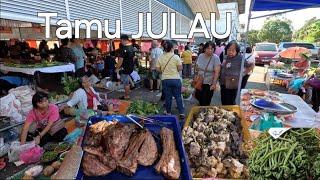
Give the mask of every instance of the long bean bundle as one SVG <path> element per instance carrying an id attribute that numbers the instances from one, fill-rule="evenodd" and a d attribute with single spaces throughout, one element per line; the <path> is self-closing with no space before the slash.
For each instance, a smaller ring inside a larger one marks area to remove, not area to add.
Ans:
<path id="1" fill-rule="evenodd" d="M 249 165 L 250 178 L 254 179 L 306 179 L 309 177 L 319 178 L 319 168 L 320 162 L 318 165 L 314 163 L 317 155 L 320 153 L 320 140 L 318 132 L 314 129 L 291 129 L 279 138 L 278 139 L 274 139 L 269 135 L 267 133 L 263 134 L 255 140 L 255 148 L 250 152 L 248 165 Z"/>

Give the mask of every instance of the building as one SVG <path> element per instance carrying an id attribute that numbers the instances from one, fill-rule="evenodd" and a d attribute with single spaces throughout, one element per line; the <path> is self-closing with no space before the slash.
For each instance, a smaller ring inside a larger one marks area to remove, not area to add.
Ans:
<path id="1" fill-rule="evenodd" d="M 216 32 L 220 34 L 223 34 L 226 30 L 226 13 L 231 11 L 232 15 L 232 22 L 231 28 L 232 26 L 231 33 L 229 37 L 229 38 L 222 40 L 224 41 L 239 40 L 240 36 L 240 32 L 242 27 L 239 23 L 239 15 L 243 13 L 244 13 L 244 0 L 233 1 L 221 0 L 217 0 L 217 6 L 219 14 L 219 18 L 216 22 Z M 198 35 L 195 40 L 197 44 L 210 40 L 214 40 L 214 36 L 209 39 L 205 39 L 203 35 Z M 207 20 L 206 23 L 208 29 L 210 30 L 210 20 Z"/>
<path id="2" fill-rule="evenodd" d="M 50 23 L 54 24 L 61 19 L 66 19 L 72 22 L 77 19 L 84 19 L 88 20 L 97 19 L 102 20 L 109 19 L 109 31 L 111 32 L 115 30 L 115 20 L 121 20 L 121 33 L 134 34 L 138 31 L 138 12 L 152 12 L 152 30 L 155 34 L 162 32 L 162 19 L 161 17 L 163 12 L 169 13 L 176 12 L 176 33 L 188 33 L 190 28 L 191 22 L 194 16 L 194 12 L 204 12 L 208 13 L 214 11 L 215 2 L 211 0 L 193 1 L 195 0 L 112 0 L 94 0 L 90 1 L 82 0 L 30 0 L 26 1 L 22 0 L 1 0 L 0 4 L 1 10 L 1 20 L 14 20 L 16 25 L 11 27 L 10 23 L 5 22 L 9 28 L 17 28 L 17 24 L 20 22 L 29 23 L 29 25 L 25 25 L 19 29 L 19 33 L 17 33 L 17 29 L 13 30 L 11 35 L 7 33 L 0 38 L 5 39 L 5 37 L 19 36 L 18 39 L 23 39 L 30 38 L 30 35 L 22 28 L 44 28 L 44 18 L 39 18 L 36 13 L 43 12 L 57 12 L 58 14 L 57 18 L 53 18 Z M 44 33 L 42 29 L 38 34 L 36 38 L 40 38 Z M 97 32 L 92 32 L 92 39 L 97 36 Z M 145 24 L 143 36 L 147 37 Z M 54 26 L 51 32 L 53 36 L 55 36 L 54 31 Z M 84 31 L 80 33 L 80 37 L 83 37 Z M 170 19 L 169 17 L 168 26 L 170 29 Z M 211 6 L 205 5 L 211 2 Z M 169 38 L 169 34 L 167 34 L 165 38 Z"/>

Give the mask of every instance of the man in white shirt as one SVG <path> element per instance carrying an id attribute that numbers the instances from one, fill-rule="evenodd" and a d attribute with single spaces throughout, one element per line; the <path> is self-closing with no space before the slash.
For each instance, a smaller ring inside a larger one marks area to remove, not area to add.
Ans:
<path id="1" fill-rule="evenodd" d="M 160 48 L 157 40 L 153 40 L 152 43 L 152 48 L 149 60 L 150 64 L 150 75 L 149 79 L 150 83 L 150 91 L 153 91 L 154 84 L 153 83 L 155 80 L 156 84 L 156 89 L 159 90 L 160 88 L 160 82 L 161 84 L 160 76 L 159 72 L 156 71 L 156 64 L 159 58 L 163 53 L 163 50 Z"/>
<path id="2" fill-rule="evenodd" d="M 245 57 L 245 61 L 247 61 L 248 66 L 246 66 L 243 73 L 244 75 L 242 80 L 241 89 L 244 89 L 246 86 L 248 80 L 251 74 L 252 73 L 255 66 L 255 57 L 252 52 L 252 48 L 251 47 L 247 47 L 246 50 Z"/>

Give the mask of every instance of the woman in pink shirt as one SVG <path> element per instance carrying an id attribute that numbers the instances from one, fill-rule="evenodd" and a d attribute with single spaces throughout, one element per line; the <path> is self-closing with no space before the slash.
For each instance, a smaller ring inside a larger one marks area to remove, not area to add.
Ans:
<path id="1" fill-rule="evenodd" d="M 53 104 L 49 104 L 48 98 L 47 94 L 41 93 L 42 92 L 37 92 L 32 99 L 33 108 L 28 114 L 23 127 L 21 135 L 21 144 L 23 144 L 27 141 L 31 141 L 34 140 L 36 144 L 38 144 L 41 146 L 45 145 L 48 142 L 58 142 L 62 141 L 67 134 L 67 130 L 63 127 L 55 132 L 50 131 L 53 126 L 60 120 L 59 112 L 59 108 Z M 30 132 L 33 125 L 37 126 L 35 132 Z"/>

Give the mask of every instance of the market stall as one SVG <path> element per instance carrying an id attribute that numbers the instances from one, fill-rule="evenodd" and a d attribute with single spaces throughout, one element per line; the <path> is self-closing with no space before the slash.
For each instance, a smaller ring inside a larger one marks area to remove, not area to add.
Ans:
<path id="1" fill-rule="evenodd" d="M 35 72 L 40 71 L 38 72 L 47 73 L 56 73 L 71 72 L 75 72 L 75 69 L 74 64 L 68 63 L 70 64 L 53 65 L 55 66 L 45 67 L 33 67 L 36 65 L 30 65 L 28 68 L 27 66 L 21 67 L 14 67 L 9 65 L 9 66 L 4 64 L 0 64 L 0 70 L 6 72 L 17 72 L 26 74 L 31 75 L 35 75 Z"/>

